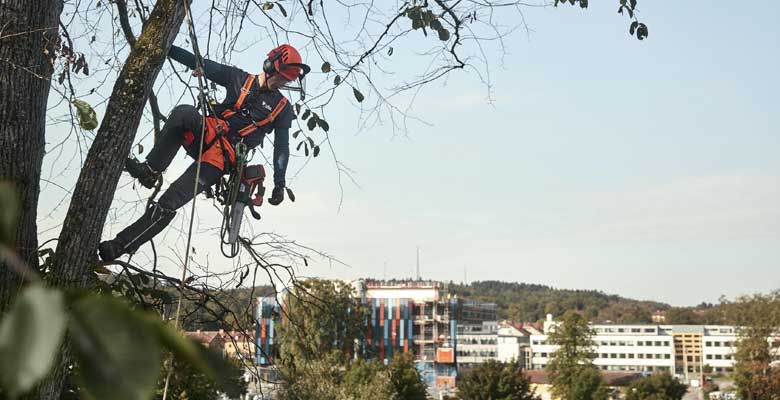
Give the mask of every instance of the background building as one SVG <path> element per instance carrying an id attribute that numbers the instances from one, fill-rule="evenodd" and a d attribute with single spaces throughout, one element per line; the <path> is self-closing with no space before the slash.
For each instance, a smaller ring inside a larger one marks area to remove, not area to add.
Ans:
<path id="1" fill-rule="evenodd" d="M 392 358 L 393 354 L 400 352 L 413 354 L 418 368 L 424 381 L 435 395 L 452 392 L 455 386 L 457 374 L 456 362 L 457 330 L 458 318 L 461 314 L 461 303 L 457 297 L 450 294 L 445 284 L 433 281 L 411 280 L 404 281 L 360 280 L 352 283 L 363 303 L 371 307 L 371 319 L 368 327 L 370 340 L 368 344 L 380 358 L 387 362 Z"/>
<path id="2" fill-rule="evenodd" d="M 608 324 L 595 324 L 591 326 L 595 333 L 594 339 L 596 357 L 593 363 L 603 371 L 646 372 L 668 371 L 686 380 L 699 379 L 704 372 L 710 370 L 716 373 L 732 372 L 734 363 L 733 356 L 737 337 L 735 327 L 729 326 L 630 324 L 624 325 Z M 544 333 L 531 335 L 531 346 L 532 352 L 531 369 L 544 369 L 556 347 L 548 342 L 548 333 L 557 324 L 549 315 L 544 325 Z"/>

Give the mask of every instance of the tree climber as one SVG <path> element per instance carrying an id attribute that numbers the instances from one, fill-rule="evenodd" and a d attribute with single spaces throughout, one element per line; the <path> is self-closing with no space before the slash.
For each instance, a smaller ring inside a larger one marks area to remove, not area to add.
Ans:
<path id="1" fill-rule="evenodd" d="M 202 71 L 195 70 L 193 74 L 203 74 L 207 79 L 226 88 L 226 96 L 222 103 L 213 106 L 214 116 L 205 117 L 205 133 L 197 191 L 198 194 L 217 183 L 236 163 L 235 145 L 241 140 L 249 150 L 262 143 L 266 134 L 274 131 L 273 167 L 274 171 L 274 188 L 268 202 L 276 207 L 284 200 L 285 178 L 289 155 L 289 130 L 295 117 L 289 102 L 280 92 L 281 88 L 303 91 L 303 79 L 310 70 L 303 62 L 300 54 L 292 45 L 284 44 L 268 52 L 260 74 L 252 75 L 240 69 L 203 59 Z M 111 240 L 99 244 L 99 255 L 102 260 L 109 261 L 133 252 L 160 232 L 172 221 L 178 209 L 193 199 L 202 130 L 204 121 L 197 108 L 191 105 L 178 105 L 171 112 L 153 148 L 142 163 L 133 157 L 127 159 L 125 170 L 147 188 L 154 187 L 181 147 L 195 160 L 180 177 L 175 180 L 157 202 L 152 202 L 141 217 Z M 168 57 L 193 69 L 197 68 L 195 55 L 173 45 Z M 299 86 L 292 86 L 295 80 Z"/>

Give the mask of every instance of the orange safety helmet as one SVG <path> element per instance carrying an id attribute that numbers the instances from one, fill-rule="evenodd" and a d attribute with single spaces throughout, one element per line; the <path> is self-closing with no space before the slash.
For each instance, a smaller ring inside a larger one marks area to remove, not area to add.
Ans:
<path id="1" fill-rule="evenodd" d="M 268 53 L 266 59 L 263 64 L 263 72 L 270 76 L 276 73 L 280 74 L 289 81 L 293 81 L 297 79 L 301 79 L 310 72 L 310 67 L 304 63 L 300 54 L 293 46 L 286 44 L 282 44 Z"/>

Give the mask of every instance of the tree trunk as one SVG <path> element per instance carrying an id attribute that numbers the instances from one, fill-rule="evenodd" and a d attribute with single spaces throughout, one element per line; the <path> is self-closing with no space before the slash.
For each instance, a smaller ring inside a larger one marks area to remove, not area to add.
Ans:
<path id="1" fill-rule="evenodd" d="M 94 141 L 89 150 L 75 188 L 59 239 L 50 280 L 53 285 L 66 288 L 84 287 L 88 284 L 92 265 L 97 263 L 96 251 L 115 191 L 151 89 L 165 59 L 168 50 L 180 28 L 184 17 L 183 1 L 174 0 L 158 0 L 141 34 L 132 48 L 116 81 L 102 121 Z M 50 376 L 38 389 L 35 398 L 46 399 L 57 399 L 61 393 L 70 358 L 65 347 Z"/>
<path id="2" fill-rule="evenodd" d="M 38 266 L 37 247 L 37 212 L 40 174 L 45 147 L 45 115 L 53 68 L 50 58 L 59 39 L 58 23 L 63 7 L 62 0 L 2 0 L 0 4 L 0 100 L 0 181 L 8 181 L 15 186 L 19 196 L 21 207 L 20 219 L 16 231 L 15 249 L 21 258 L 34 267 Z M 20 286 L 21 279 L 0 263 L 0 316 Z"/>

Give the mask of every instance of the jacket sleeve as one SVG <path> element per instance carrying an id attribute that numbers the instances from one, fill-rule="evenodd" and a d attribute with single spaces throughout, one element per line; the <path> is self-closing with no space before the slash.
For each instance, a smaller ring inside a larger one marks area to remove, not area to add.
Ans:
<path id="1" fill-rule="evenodd" d="M 286 172 L 290 154 L 289 145 L 289 132 L 294 115 L 292 111 L 292 108 L 288 102 L 281 114 L 274 123 L 274 150 L 273 154 L 274 182 L 275 186 L 286 186 Z"/>
<path id="2" fill-rule="evenodd" d="M 289 157 L 289 127 L 281 128 L 277 127 L 274 131 L 274 150 L 273 155 L 274 177 L 274 185 L 283 187 L 286 186 L 286 173 Z"/>
<path id="3" fill-rule="evenodd" d="M 207 59 L 203 59 L 203 73 L 206 78 L 224 87 L 229 87 L 231 82 L 231 76 L 234 68 Z M 194 70 L 196 63 L 196 59 L 194 55 L 188 51 L 177 46 L 172 46 L 168 54 L 170 58 Z"/>

